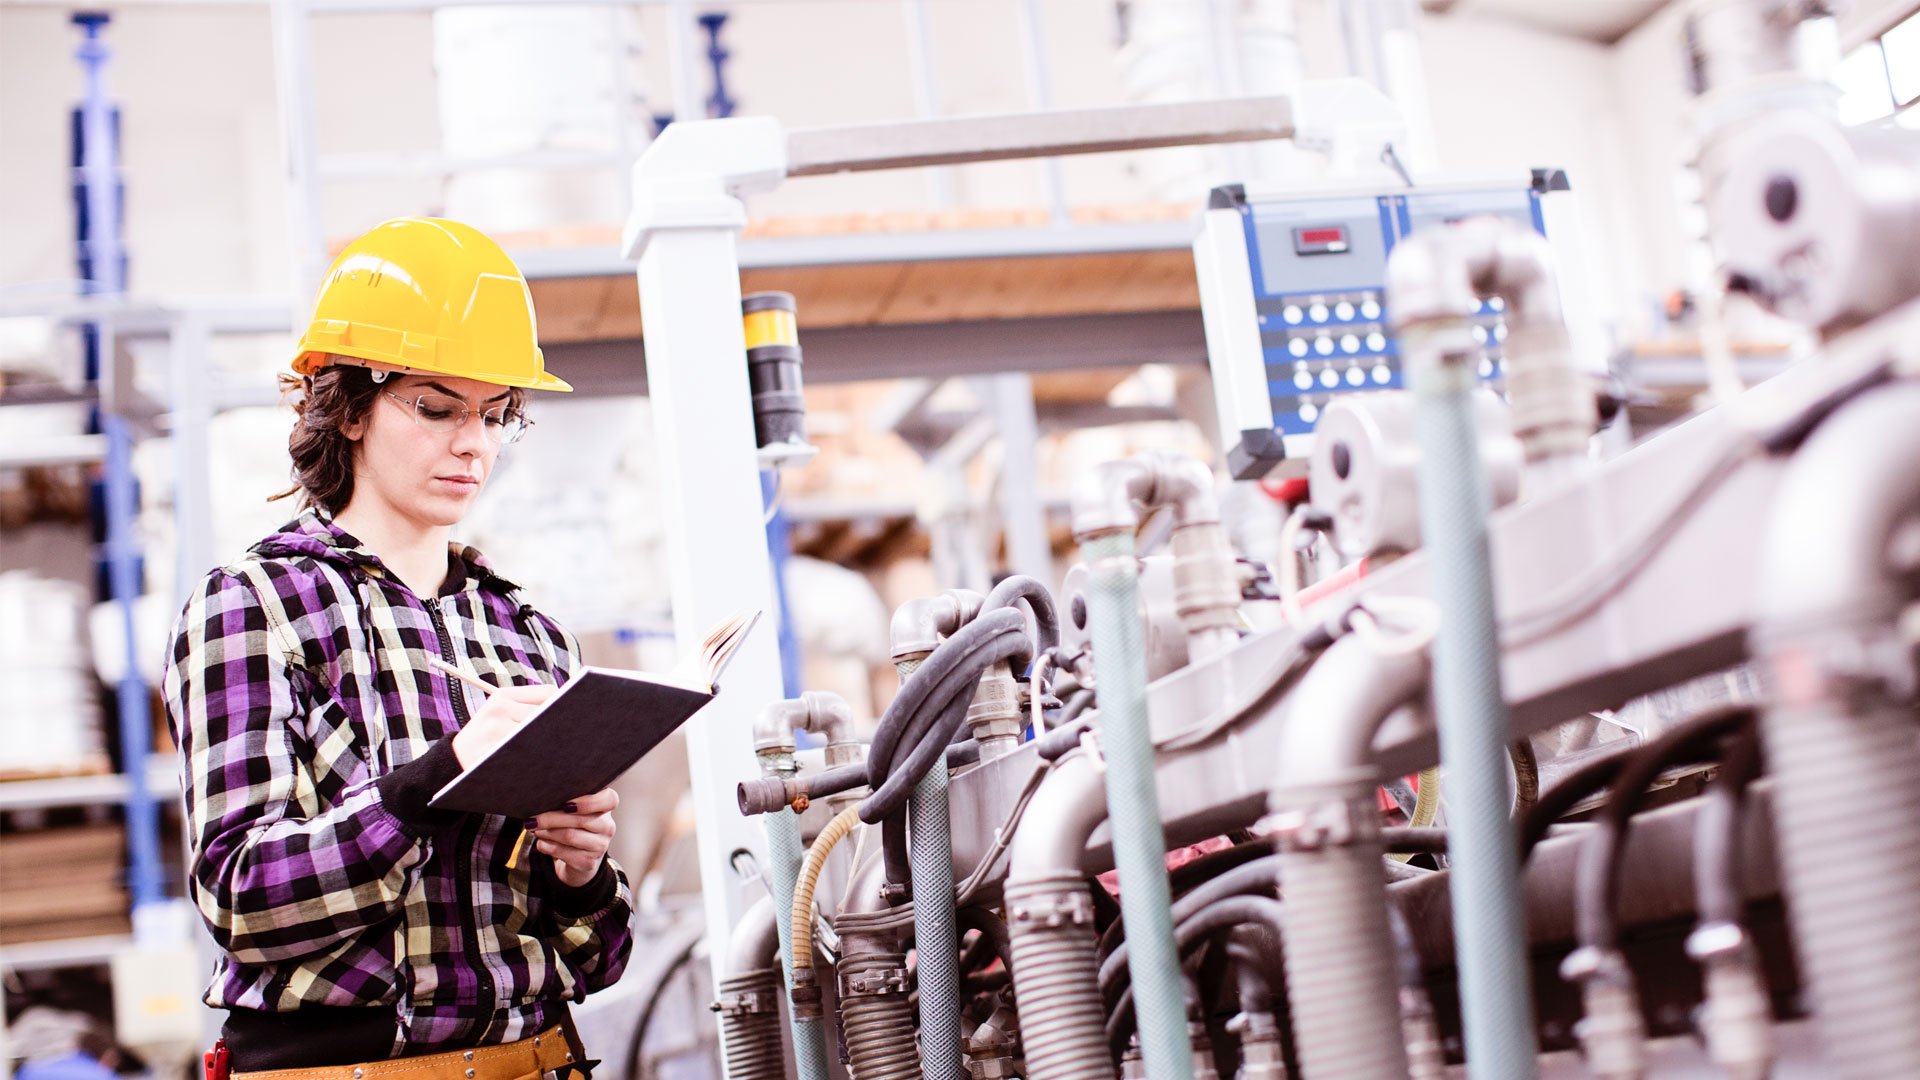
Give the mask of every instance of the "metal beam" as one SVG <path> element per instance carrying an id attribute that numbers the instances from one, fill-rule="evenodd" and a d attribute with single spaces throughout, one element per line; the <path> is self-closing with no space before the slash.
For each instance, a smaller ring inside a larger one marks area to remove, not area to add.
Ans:
<path id="1" fill-rule="evenodd" d="M 1292 138 L 1295 132 L 1293 100 L 1284 96 L 959 117 L 920 121 L 799 129 L 788 133 L 788 177 L 933 165 L 960 164 L 1062 155 Z"/>
<path id="2" fill-rule="evenodd" d="M 914 376 L 933 378 L 1000 373 L 1138 366 L 1149 363 L 1202 366 L 1205 358 L 1204 335 L 1198 311 L 1176 311 L 933 324 L 912 324 L 814 329 L 804 332 L 805 380 L 816 384 Z M 631 340 L 545 344 L 546 361 L 584 394 L 647 394 L 643 343 Z"/>

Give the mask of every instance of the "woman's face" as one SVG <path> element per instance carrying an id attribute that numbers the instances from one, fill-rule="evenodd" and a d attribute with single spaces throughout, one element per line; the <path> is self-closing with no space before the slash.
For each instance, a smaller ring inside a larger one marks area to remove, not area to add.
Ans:
<path id="1" fill-rule="evenodd" d="M 463 407 L 478 411 L 507 407 L 510 390 L 497 385 L 456 377 L 406 375 L 384 383 L 369 413 L 343 431 L 355 443 L 355 503 L 368 496 L 403 518 L 423 526 L 450 526 L 462 520 L 486 483 L 502 445 L 494 439 L 500 431 L 473 414 L 451 430 L 437 430 L 430 425 L 448 426 Z"/>

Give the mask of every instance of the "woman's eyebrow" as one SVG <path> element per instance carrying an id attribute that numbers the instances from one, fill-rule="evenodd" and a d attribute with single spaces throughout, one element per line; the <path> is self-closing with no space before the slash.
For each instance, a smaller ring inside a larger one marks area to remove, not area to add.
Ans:
<path id="1" fill-rule="evenodd" d="M 437 382 L 429 382 L 425 384 L 430 388 L 452 397 L 466 400 L 463 395 L 457 393 L 448 387 Z M 485 400 L 483 404 L 506 400 L 512 394 L 510 389 L 490 398 Z"/>

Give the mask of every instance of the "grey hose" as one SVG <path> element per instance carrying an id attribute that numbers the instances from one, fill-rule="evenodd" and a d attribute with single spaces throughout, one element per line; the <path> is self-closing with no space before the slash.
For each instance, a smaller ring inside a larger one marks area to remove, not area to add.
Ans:
<path id="1" fill-rule="evenodd" d="M 962 997 L 955 912 L 947 770 L 944 766 L 929 769 L 915 785 L 909 808 L 911 819 L 910 841 L 915 907 L 914 929 L 918 966 L 921 1066 L 924 1080 L 965 1080 L 968 1074 L 964 1063 L 960 1016 L 964 1002 Z"/>
<path id="2" fill-rule="evenodd" d="M 776 912 L 790 912 L 793 904 L 793 894 L 803 857 L 798 818 L 791 810 L 783 810 L 765 816 Z M 824 1033 L 819 1016 L 790 1015 L 790 1028 L 794 1047 L 798 1080 L 827 1080 L 828 1072 Z M 786 971 L 787 989 L 792 991 L 791 926 L 788 918 L 776 918 L 780 956 Z"/>
<path id="3" fill-rule="evenodd" d="M 1478 448 L 1474 414 L 1475 369 L 1469 353 L 1451 353 L 1435 339 L 1443 330 L 1414 324 L 1400 329 L 1416 398 L 1420 518 L 1432 567 L 1431 582 L 1443 622 L 1434 644 L 1433 699 L 1449 801 L 1451 883 L 1465 1045 L 1472 1079 L 1519 1080 L 1537 1075 L 1534 1015 L 1523 936 L 1514 929 L 1526 925 L 1507 784 L 1510 726 L 1500 679 L 1500 658 L 1487 533 L 1488 488 Z M 1378 877 L 1370 859 L 1365 872 Z"/>
<path id="4" fill-rule="evenodd" d="M 1082 554 L 1090 570 L 1086 586 L 1093 645 L 1099 659 L 1101 748 L 1107 759 L 1106 783 L 1115 862 L 1127 901 L 1122 907 L 1130 948 L 1130 964 L 1143 1054 L 1148 1074 L 1156 1080 L 1192 1080 L 1192 1046 L 1186 1023 L 1183 983 L 1169 910 L 1171 900 L 1165 858 L 1166 843 L 1159 812 L 1146 692 L 1147 675 L 1143 634 L 1138 608 L 1138 572 L 1131 529 L 1082 535 Z"/>
<path id="5" fill-rule="evenodd" d="M 1846 1080 L 1920 1075 L 1920 849 L 1920 752 L 1911 700 L 1900 684 L 1911 677 L 1910 647 L 1897 631 L 1897 619 L 1914 594 L 1890 555 L 1893 539 L 1920 505 L 1920 385 L 1905 381 L 1864 393 L 1813 431 L 1791 460 L 1777 492 L 1756 588 L 1761 599 L 1753 645 L 1769 666 L 1783 697 L 1763 712 L 1761 730 L 1775 789 L 1774 811 L 1788 909 L 1832 1074 Z"/>

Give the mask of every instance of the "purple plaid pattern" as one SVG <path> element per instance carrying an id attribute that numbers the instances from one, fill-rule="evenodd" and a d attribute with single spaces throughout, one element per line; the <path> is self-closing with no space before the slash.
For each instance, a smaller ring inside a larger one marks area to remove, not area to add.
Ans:
<path id="1" fill-rule="evenodd" d="M 504 866 L 521 826 L 503 817 L 439 812 L 390 804 L 380 783 L 440 748 L 474 706 L 465 688 L 427 666 L 428 655 L 450 656 L 495 684 L 560 682 L 579 661 L 578 643 L 530 607 L 473 549 L 455 547 L 454 581 L 436 601 L 418 598 L 345 533 L 310 510 L 233 565 L 210 573 L 175 627 L 163 683 L 167 714 L 185 764 L 185 803 L 193 849 L 189 889 L 222 952 L 205 999 L 212 1006 L 287 1012 L 308 1005 L 392 1005 L 399 1020 L 395 1054 L 518 1040 L 557 1020 L 559 1005 L 617 981 L 631 952 L 632 893 L 624 873 L 610 863 L 599 889 L 566 890 L 537 854 L 515 871 Z M 583 894 L 596 894 L 597 911 L 574 912 Z"/>

